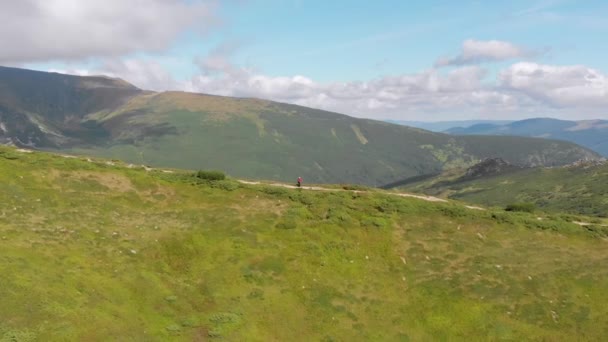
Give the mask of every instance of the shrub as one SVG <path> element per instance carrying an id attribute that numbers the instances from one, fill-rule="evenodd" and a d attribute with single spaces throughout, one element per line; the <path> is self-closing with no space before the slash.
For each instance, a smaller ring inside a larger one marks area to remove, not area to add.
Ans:
<path id="1" fill-rule="evenodd" d="M 383 228 L 387 226 L 388 225 L 387 221 L 383 218 L 377 217 L 366 217 L 368 218 L 363 218 L 360 222 L 361 227 L 378 228 Z"/>
<path id="2" fill-rule="evenodd" d="M 222 313 L 218 313 L 212 314 L 209 319 L 211 323 L 220 324 L 236 323 L 240 321 L 240 317 L 236 314 L 229 312 L 220 312 Z"/>
<path id="3" fill-rule="evenodd" d="M 295 192 L 289 194 L 289 198 L 294 202 L 298 202 L 307 206 L 312 206 L 315 202 L 314 195 L 309 193 Z"/>
<path id="4" fill-rule="evenodd" d="M 605 238 L 606 237 L 608 237 L 608 227 L 606 227 L 598 225 L 591 225 L 583 227 L 590 232 L 594 235 Z"/>
<path id="5" fill-rule="evenodd" d="M 252 290 L 247 297 L 249 299 L 258 299 L 263 300 L 264 298 L 264 291 L 256 288 L 257 289 Z"/>
<path id="6" fill-rule="evenodd" d="M 260 187 L 259 186 L 259 191 L 266 194 L 276 196 L 287 196 L 289 195 L 289 191 L 287 189 L 268 185 L 264 185 Z"/>
<path id="7" fill-rule="evenodd" d="M 348 212 L 342 209 L 331 208 L 327 211 L 326 218 L 327 219 L 338 224 L 343 223 L 351 223 L 352 219 Z"/>
<path id="8" fill-rule="evenodd" d="M 226 179 L 226 175 L 222 172 L 220 171 L 216 171 L 200 170 L 195 174 L 197 178 L 205 180 L 216 181 L 224 180 Z"/>
<path id="9" fill-rule="evenodd" d="M 293 221 L 285 221 L 283 222 L 277 223 L 276 226 L 277 229 L 287 230 L 296 229 L 297 227 L 297 222 Z"/>
<path id="10" fill-rule="evenodd" d="M 478 214 L 464 208 L 464 207 L 452 205 L 444 205 L 438 208 L 438 209 L 443 215 L 454 218 L 467 217 L 473 216 L 477 214 Z"/>
<path id="11" fill-rule="evenodd" d="M 223 180 L 219 181 L 214 181 L 211 185 L 211 187 L 216 188 L 227 191 L 233 191 L 238 189 L 241 188 L 241 184 L 237 181 L 233 180 Z"/>
<path id="12" fill-rule="evenodd" d="M 518 212 L 522 212 L 533 213 L 535 210 L 535 204 L 531 203 L 514 203 L 506 206 L 505 210 L 508 211 Z"/>
<path id="13" fill-rule="evenodd" d="M 171 325 L 166 327 L 165 329 L 170 332 L 173 333 L 179 333 L 181 331 L 181 327 L 179 325 L 173 324 Z"/>
<path id="14" fill-rule="evenodd" d="M 504 213 L 499 212 L 497 213 L 492 213 L 491 218 L 497 222 L 497 223 L 514 225 L 518 223 L 518 217 Z"/>
<path id="15" fill-rule="evenodd" d="M 15 152 L 9 151 L 0 151 L 0 156 L 6 159 L 11 160 L 15 160 L 19 159 L 19 157 Z"/>
<path id="16" fill-rule="evenodd" d="M 352 191 L 371 191 L 374 190 L 369 187 L 361 185 L 351 184 L 342 184 L 341 187 L 343 190 Z"/>

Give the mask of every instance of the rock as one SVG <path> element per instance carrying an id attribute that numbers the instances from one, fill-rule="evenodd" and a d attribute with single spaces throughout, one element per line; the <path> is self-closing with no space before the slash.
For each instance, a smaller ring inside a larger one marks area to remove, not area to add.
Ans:
<path id="1" fill-rule="evenodd" d="M 608 161 L 604 158 L 597 160 L 588 160 L 582 159 L 568 165 L 564 166 L 564 168 L 580 168 L 578 167 L 585 169 L 597 166 L 605 165 L 604 164 Z"/>
<path id="2" fill-rule="evenodd" d="M 551 313 L 552 318 L 555 323 L 557 323 L 559 319 L 559 316 L 556 312 L 552 310 Z"/>

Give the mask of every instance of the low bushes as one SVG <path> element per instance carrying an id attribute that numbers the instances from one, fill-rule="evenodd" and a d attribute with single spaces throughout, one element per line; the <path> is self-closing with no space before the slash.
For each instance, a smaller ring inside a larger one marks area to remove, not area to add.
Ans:
<path id="1" fill-rule="evenodd" d="M 506 206 L 505 209 L 507 211 L 518 212 L 522 212 L 533 213 L 535 210 L 535 204 L 531 203 L 514 203 Z"/>
<path id="2" fill-rule="evenodd" d="M 199 171 L 195 173 L 195 176 L 200 179 L 204 180 L 217 181 L 225 180 L 226 176 L 223 172 L 219 171 L 201 170 L 199 170 Z"/>

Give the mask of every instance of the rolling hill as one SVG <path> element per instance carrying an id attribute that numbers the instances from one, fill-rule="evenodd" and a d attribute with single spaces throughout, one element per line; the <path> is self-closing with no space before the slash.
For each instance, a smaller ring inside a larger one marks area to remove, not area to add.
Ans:
<path id="1" fill-rule="evenodd" d="M 457 202 L 429 202 L 414 198 L 404 198 L 377 191 L 356 192 L 291 190 L 267 185 L 245 185 L 232 180 L 204 181 L 185 171 L 144 169 L 116 161 L 74 157 L 0 147 L 0 299 L 0 341 L 93 341 L 97 340 L 178 341 L 287 341 L 373 340 L 377 341 L 464 340 L 603 340 L 608 324 L 608 273 L 607 228 L 602 220 L 583 228 L 560 216 L 470 209 Z"/>
<path id="2" fill-rule="evenodd" d="M 291 181 L 300 175 L 308 182 L 335 183 L 339 182 L 380 185 L 408 177 L 440 171 L 447 168 L 470 165 L 487 157 L 500 157 L 512 163 L 524 165 L 562 165 L 581 159 L 598 159 L 597 154 L 571 143 L 529 138 L 453 136 L 376 121 L 359 119 L 339 114 L 298 106 L 254 99 L 233 98 L 180 92 L 153 92 L 141 90 L 121 80 L 104 77 L 82 77 L 0 67 L 0 139 L 6 143 L 38 149 L 121 159 L 140 164 L 193 169 L 221 169 L 234 176 Z"/>
<path id="3" fill-rule="evenodd" d="M 403 181 L 394 185 L 402 189 L 489 206 L 501 206 L 521 202 L 529 202 L 544 210 L 560 212 L 608 217 L 608 162 L 577 163 L 568 166 L 551 168 L 523 168 L 508 164 L 503 161 L 487 160 L 472 168 L 447 171 L 440 175 L 427 177 L 419 180 Z"/>
<path id="4" fill-rule="evenodd" d="M 515 136 L 538 137 L 570 141 L 589 148 L 605 156 L 608 156 L 608 121 L 604 120 L 571 121 L 543 118 L 535 118 L 503 124 L 487 123 L 479 124 L 464 128 L 463 127 L 447 129 L 447 133 L 458 135 L 504 135 Z"/>

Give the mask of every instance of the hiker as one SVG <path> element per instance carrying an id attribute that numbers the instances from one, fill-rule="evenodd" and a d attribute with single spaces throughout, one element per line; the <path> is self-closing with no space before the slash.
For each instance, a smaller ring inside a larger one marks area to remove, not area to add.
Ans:
<path id="1" fill-rule="evenodd" d="M 302 182 L 302 180 L 303 182 L 302 177 L 298 177 L 297 182 L 297 187 L 301 187 Z"/>

